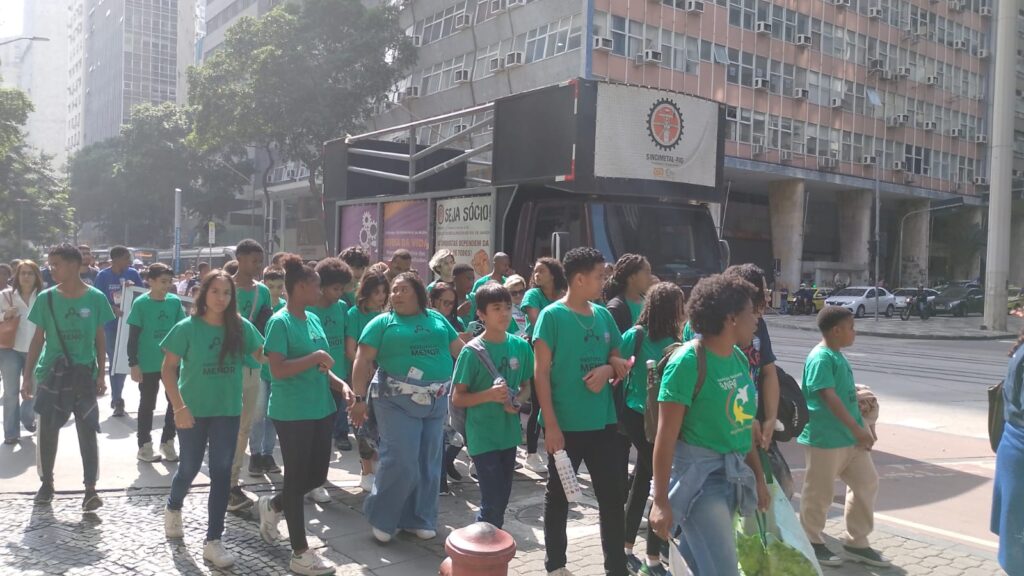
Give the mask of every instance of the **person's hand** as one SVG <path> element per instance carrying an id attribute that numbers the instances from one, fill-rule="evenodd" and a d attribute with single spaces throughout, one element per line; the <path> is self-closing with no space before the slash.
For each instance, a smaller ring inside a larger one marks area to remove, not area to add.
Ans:
<path id="1" fill-rule="evenodd" d="M 509 394 L 507 385 L 503 382 L 502 383 L 493 385 L 488 390 L 484 391 L 485 397 L 488 402 L 493 402 L 501 404 L 508 404 Z"/>
<path id="2" fill-rule="evenodd" d="M 341 391 L 345 402 L 348 408 L 350 409 L 354 406 L 355 402 L 355 395 L 350 386 L 342 380 L 342 385 L 343 387 Z"/>
<path id="3" fill-rule="evenodd" d="M 142 375 L 141 368 L 137 365 L 130 368 L 131 373 L 130 374 L 132 381 L 138 383 L 142 383 Z"/>
<path id="4" fill-rule="evenodd" d="M 766 512 L 770 509 L 771 503 L 771 496 L 769 488 L 763 478 L 758 480 L 756 486 L 758 505 L 758 510 L 762 512 Z"/>
<path id="5" fill-rule="evenodd" d="M 111 307 L 116 317 L 121 317 L 123 313 L 121 307 L 116 305 L 115 305 Z"/>
<path id="6" fill-rule="evenodd" d="M 97 378 L 96 387 L 97 395 L 101 396 L 105 395 L 107 388 L 106 384 L 105 375 L 101 373 Z"/>
<path id="7" fill-rule="evenodd" d="M 610 358 L 608 363 L 614 369 L 614 377 L 619 380 L 626 378 L 634 365 L 635 359 L 631 358 L 627 359 L 617 357 Z"/>
<path id="8" fill-rule="evenodd" d="M 554 454 L 559 451 L 564 449 L 565 445 L 564 437 L 559 427 L 547 424 L 544 431 L 545 445 L 545 449 L 548 454 Z"/>
<path id="9" fill-rule="evenodd" d="M 191 429 L 194 425 L 195 421 L 188 407 L 184 406 L 179 410 L 174 410 L 174 418 L 176 429 Z"/>
<path id="10" fill-rule="evenodd" d="M 519 414 L 519 409 L 513 406 L 510 402 L 506 401 L 504 405 L 504 411 L 509 414 Z"/>
<path id="11" fill-rule="evenodd" d="M 875 441 L 874 437 L 869 429 L 865 427 L 860 427 L 853 433 L 858 447 L 868 451 L 872 450 Z"/>
<path id="12" fill-rule="evenodd" d="M 33 397 L 32 374 L 26 370 L 23 375 L 21 388 L 20 392 L 22 400 L 25 401 L 31 400 Z"/>
<path id="13" fill-rule="evenodd" d="M 671 508 L 667 500 L 655 499 L 648 517 L 650 529 L 664 541 L 668 541 L 670 536 L 670 528 L 673 520 Z"/>
<path id="14" fill-rule="evenodd" d="M 4 315 L 3 318 L 5 321 L 17 316 L 18 316 L 18 311 L 14 308 L 9 308 L 4 311 Z"/>
<path id="15" fill-rule="evenodd" d="M 323 350 L 317 350 L 314 354 L 317 361 L 317 364 L 322 372 L 330 371 L 334 364 L 334 360 L 329 353 Z"/>
<path id="16" fill-rule="evenodd" d="M 355 427 L 361 426 L 367 420 L 367 405 L 365 401 L 363 402 L 356 402 L 351 405 L 349 411 L 349 417 Z"/>
<path id="17" fill-rule="evenodd" d="M 614 369 L 610 364 L 606 364 L 594 368 L 583 377 L 584 382 L 588 390 L 595 394 L 599 393 L 608 382 L 616 374 Z"/>
<path id="18" fill-rule="evenodd" d="M 777 419 L 768 419 L 760 425 L 761 429 L 759 434 L 758 441 L 759 446 L 764 450 L 768 450 L 772 441 Z"/>
<path id="19" fill-rule="evenodd" d="M 465 316 L 469 314 L 471 310 L 471 303 L 468 299 L 458 306 L 457 311 L 457 316 Z"/>

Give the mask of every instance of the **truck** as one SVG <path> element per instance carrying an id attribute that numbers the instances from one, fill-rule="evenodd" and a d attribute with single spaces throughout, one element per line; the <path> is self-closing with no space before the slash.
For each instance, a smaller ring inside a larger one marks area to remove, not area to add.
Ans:
<path id="1" fill-rule="evenodd" d="M 712 209 L 722 202 L 725 113 L 717 102 L 667 91 L 577 78 L 567 82 L 498 99 L 492 103 L 412 123 L 325 143 L 324 193 L 336 248 L 361 245 L 373 258 L 387 260 L 395 249 L 410 250 L 414 266 L 426 280 L 431 274 L 426 265 L 431 254 L 443 248 L 453 251 L 457 261 L 471 264 L 478 275 L 489 273 L 491 256 L 498 251 L 509 254 L 514 269 L 527 276 L 537 258 L 548 256 L 558 258 L 575 246 L 594 246 L 611 263 L 627 252 L 646 255 L 657 277 L 690 288 L 699 278 L 721 271 L 728 262 L 728 245 L 720 240 Z M 476 123 L 456 124 L 454 134 L 429 145 L 416 143 L 419 128 L 468 119 Z"/>

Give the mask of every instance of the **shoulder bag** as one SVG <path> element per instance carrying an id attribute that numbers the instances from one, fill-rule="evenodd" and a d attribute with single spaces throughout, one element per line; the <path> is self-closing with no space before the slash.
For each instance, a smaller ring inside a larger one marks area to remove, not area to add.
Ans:
<path id="1" fill-rule="evenodd" d="M 17 332 L 20 322 L 20 315 L 16 315 L 8 319 L 0 321 L 0 349 L 10 349 L 14 348 Z M 14 290 L 10 289 L 3 292 L 8 304 L 8 308 L 14 309 Z"/>

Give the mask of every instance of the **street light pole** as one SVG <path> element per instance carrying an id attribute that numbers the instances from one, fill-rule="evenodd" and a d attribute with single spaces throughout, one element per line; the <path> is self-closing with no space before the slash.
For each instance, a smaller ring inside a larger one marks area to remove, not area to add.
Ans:
<path id="1" fill-rule="evenodd" d="M 34 42 L 34 41 L 47 42 L 51 40 L 47 37 L 33 36 L 22 36 L 8 39 L 0 41 L 0 46 L 10 44 L 19 41 L 25 41 Z"/>
<path id="2" fill-rule="evenodd" d="M 179 273 L 180 269 L 181 241 L 181 227 L 182 191 L 180 188 L 174 188 L 174 229 L 173 266 L 175 274 Z"/>

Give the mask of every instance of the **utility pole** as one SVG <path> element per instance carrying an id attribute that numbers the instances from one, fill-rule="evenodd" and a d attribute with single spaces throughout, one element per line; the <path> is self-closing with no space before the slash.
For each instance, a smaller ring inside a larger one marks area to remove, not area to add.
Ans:
<path id="1" fill-rule="evenodd" d="M 179 188 L 174 188 L 174 244 L 173 249 L 174 253 L 173 260 L 173 267 L 175 275 L 180 272 L 181 238 L 181 221 L 182 199 L 182 190 Z"/>
<path id="2" fill-rule="evenodd" d="M 1012 201 L 1012 167 L 1014 156 L 1013 142 L 1016 74 L 1016 22 L 1018 13 L 1016 1 L 1003 0 L 998 3 L 997 14 L 994 84 L 993 129 L 990 164 L 990 191 L 986 261 L 984 327 L 994 331 L 1005 331 L 1007 327 L 1007 285 L 1009 269 Z"/>

